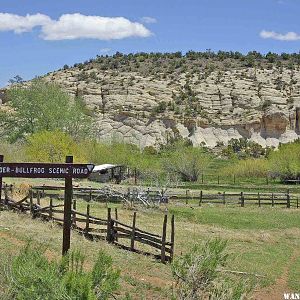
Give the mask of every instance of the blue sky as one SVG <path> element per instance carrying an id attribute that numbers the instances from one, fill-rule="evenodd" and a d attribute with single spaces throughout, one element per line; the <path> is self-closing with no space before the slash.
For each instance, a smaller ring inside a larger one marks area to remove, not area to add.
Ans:
<path id="1" fill-rule="evenodd" d="M 217 50 L 231 50 L 246 53 L 251 50 L 255 50 L 265 53 L 269 51 L 276 52 L 300 52 L 300 0 L 294 0 L 186 0 L 77 0 L 0 0 L 0 87 L 6 85 L 8 80 L 18 74 L 25 79 L 29 79 L 37 75 L 41 75 L 61 67 L 65 64 L 71 65 L 94 57 L 98 54 L 112 54 L 117 51 L 125 53 L 142 51 L 146 52 L 203 51 L 207 49 Z"/>

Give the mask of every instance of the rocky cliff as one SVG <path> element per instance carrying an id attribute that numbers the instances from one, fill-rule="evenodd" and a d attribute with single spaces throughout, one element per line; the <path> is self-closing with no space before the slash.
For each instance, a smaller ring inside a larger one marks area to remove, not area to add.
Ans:
<path id="1" fill-rule="evenodd" d="M 284 143 L 296 139 L 300 133 L 299 123 L 300 109 L 300 76 L 299 65 L 289 62 L 289 65 L 282 63 L 270 63 L 264 59 L 255 64 L 251 64 L 235 59 L 220 60 L 210 58 L 192 59 L 188 57 L 167 57 L 151 58 L 143 56 L 128 57 L 119 55 L 113 58 L 99 57 L 88 62 L 47 74 L 44 78 L 48 81 L 57 83 L 73 96 L 82 96 L 94 119 L 98 139 L 107 140 L 114 139 L 134 143 L 142 147 L 167 143 L 170 138 L 180 136 L 190 139 L 195 146 L 202 144 L 212 147 L 222 143 L 226 145 L 230 139 L 244 137 L 265 146 L 277 146 L 280 142 Z"/>

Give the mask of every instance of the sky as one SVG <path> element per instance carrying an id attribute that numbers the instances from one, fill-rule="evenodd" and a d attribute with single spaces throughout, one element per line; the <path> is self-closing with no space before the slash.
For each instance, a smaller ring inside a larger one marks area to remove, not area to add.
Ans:
<path id="1" fill-rule="evenodd" d="M 208 49 L 214 50 L 237 51 L 244 53 L 255 50 L 262 53 L 273 52 L 300 52 L 300 0 L 142 0 L 4 0 L 0 0 L 0 87 L 7 85 L 9 79 L 18 75 L 27 80 L 32 78 L 60 68 L 66 64 L 71 65 L 93 58 L 97 55 L 111 55 L 118 51 L 123 53 L 148 52 L 204 51 Z"/>

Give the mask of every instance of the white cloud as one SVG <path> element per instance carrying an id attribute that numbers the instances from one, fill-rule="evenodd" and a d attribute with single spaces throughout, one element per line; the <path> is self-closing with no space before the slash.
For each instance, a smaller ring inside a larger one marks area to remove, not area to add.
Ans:
<path id="1" fill-rule="evenodd" d="M 82 39 L 86 38 L 104 40 L 121 39 L 131 37 L 147 37 L 152 34 L 143 24 L 131 21 L 123 17 L 112 17 L 88 16 L 77 13 L 73 14 L 63 14 L 58 20 L 54 20 L 46 15 L 40 14 L 21 16 L 13 14 L 4 13 L 0 13 L 0 31 L 13 31 L 16 33 L 30 32 L 34 27 L 41 26 L 41 33 L 40 37 L 46 40 L 67 40 Z"/>
<path id="2" fill-rule="evenodd" d="M 38 26 L 42 26 L 51 22 L 51 18 L 45 15 L 41 14 L 30 15 L 28 14 L 25 16 L 21 16 L 13 14 L 5 13 L 0 13 L 0 31 L 13 31 L 16 33 L 20 33 L 27 32 L 31 31 L 34 27 Z"/>
<path id="3" fill-rule="evenodd" d="M 92 16 L 84 16 L 86 15 L 76 14 L 66 14 L 61 16 L 58 21 L 51 22 L 42 27 L 42 37 L 46 40 L 63 40 L 67 39 L 69 40 L 83 38 L 87 38 L 104 40 L 121 39 L 131 37 L 147 37 L 151 35 L 151 32 L 141 24 L 129 21 L 128 19 L 121 17 L 116 17 L 112 18 L 108 17 Z"/>
<path id="4" fill-rule="evenodd" d="M 142 23 L 150 24 L 153 23 L 157 23 L 157 20 L 155 18 L 151 17 L 144 16 L 146 17 L 142 17 L 141 20 Z"/>
<path id="5" fill-rule="evenodd" d="M 263 30 L 260 33 L 260 37 L 264 38 L 265 39 L 273 39 L 283 41 L 295 41 L 300 40 L 300 35 L 294 32 L 288 32 L 285 34 L 278 33 L 273 31 L 269 31 Z"/>

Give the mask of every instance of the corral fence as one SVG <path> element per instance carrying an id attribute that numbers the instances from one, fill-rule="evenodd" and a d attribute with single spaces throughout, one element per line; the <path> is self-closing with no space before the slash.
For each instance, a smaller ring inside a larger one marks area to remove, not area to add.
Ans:
<path id="1" fill-rule="evenodd" d="M 164 215 L 162 230 L 162 235 L 149 232 L 141 229 L 136 226 L 137 216 L 136 212 L 133 213 L 132 225 L 125 224 L 118 219 L 118 210 L 114 209 L 114 215 L 113 217 L 111 208 L 107 208 L 107 219 L 95 217 L 90 214 L 90 203 L 86 202 L 86 212 L 82 213 L 77 210 L 77 200 L 73 199 L 71 214 L 72 214 L 72 229 L 82 234 L 87 238 L 93 240 L 97 240 L 101 239 L 127 250 L 148 255 L 153 255 L 164 263 L 173 261 L 174 249 L 175 226 L 174 215 L 171 216 L 171 221 L 170 240 L 167 239 L 167 234 L 168 214 Z M 48 204 L 44 207 L 41 202 L 45 203 L 45 199 L 41 199 L 43 195 L 39 193 L 34 193 L 31 189 L 28 195 L 18 201 L 14 200 L 10 194 L 13 192 L 13 186 L 4 185 L 4 199 L 0 199 L 0 207 L 5 208 L 24 213 L 29 214 L 34 218 L 40 218 L 47 221 L 54 221 L 59 224 L 63 225 L 64 204 L 54 204 L 52 196 L 48 200 Z M 137 242 L 146 245 L 152 249 L 156 249 L 155 253 L 137 249 Z M 127 243 L 121 241 L 127 239 Z"/>
<path id="2" fill-rule="evenodd" d="M 78 198 L 83 199 L 87 201 L 92 201 L 108 203 L 109 202 L 114 202 L 118 203 L 125 202 L 132 207 L 136 204 L 142 204 L 146 206 L 153 206 L 168 202 L 168 198 L 165 189 L 155 190 L 148 188 L 147 189 L 134 187 L 128 188 L 126 192 L 122 192 L 114 189 L 108 186 L 105 186 L 101 188 L 93 188 L 89 187 L 85 188 L 81 187 L 73 187 L 73 198 Z M 43 186 L 33 186 L 32 189 L 34 196 L 38 198 L 47 196 L 58 197 L 63 196 L 63 187 L 42 185 Z"/>
<path id="3" fill-rule="evenodd" d="M 280 206 L 288 208 L 299 208 L 299 195 L 291 194 L 288 189 L 285 193 L 256 192 L 258 193 L 250 192 L 227 192 L 207 193 L 203 191 L 198 192 L 187 190 L 182 194 L 174 194 L 169 196 L 170 200 L 184 200 L 187 205 L 196 202 L 200 206 L 205 203 L 210 204 L 237 205 L 243 207 L 247 205 L 268 206 L 274 207 L 275 206 Z"/>
<path id="4" fill-rule="evenodd" d="M 260 177 L 246 177 L 234 174 L 230 175 L 218 174 L 218 172 L 212 173 L 203 173 L 199 174 L 197 182 L 192 182 L 184 181 L 178 176 L 167 174 L 164 178 L 160 178 L 152 172 L 148 171 L 142 171 L 135 169 L 128 171 L 129 176 L 125 178 L 127 179 L 131 178 L 132 180 L 127 183 L 132 184 L 138 185 L 138 184 L 154 186 L 161 185 L 168 185 L 168 187 L 178 188 L 181 187 L 189 186 L 194 184 L 199 185 L 210 185 L 214 186 L 221 185 L 219 186 L 225 185 L 236 186 L 244 184 L 269 185 L 276 184 L 299 185 L 300 183 L 300 179 L 282 180 L 278 177 L 268 175 Z"/>

